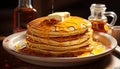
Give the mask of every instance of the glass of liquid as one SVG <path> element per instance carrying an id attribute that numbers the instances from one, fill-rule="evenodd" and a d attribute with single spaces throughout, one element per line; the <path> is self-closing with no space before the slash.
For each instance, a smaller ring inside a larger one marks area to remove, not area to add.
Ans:
<path id="1" fill-rule="evenodd" d="M 31 0 L 18 0 L 18 4 L 17 8 L 14 9 L 14 24 L 13 28 L 14 26 L 13 31 L 14 33 L 24 31 L 28 28 L 26 27 L 27 23 L 28 23 L 32 20 L 36 18 L 37 18 L 37 10 L 36 9 L 32 7 Z"/>

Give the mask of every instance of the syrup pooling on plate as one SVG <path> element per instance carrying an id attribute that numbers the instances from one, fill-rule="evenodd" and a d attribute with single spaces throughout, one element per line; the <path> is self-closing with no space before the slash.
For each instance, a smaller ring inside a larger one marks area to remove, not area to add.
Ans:
<path id="1" fill-rule="evenodd" d="M 28 54 L 39 56 L 52 57 L 80 57 L 87 56 L 89 55 L 103 52 L 105 47 L 99 42 L 93 40 L 93 32 L 91 27 L 91 23 L 85 19 L 77 16 L 69 16 L 71 15 L 67 12 L 63 13 L 65 12 L 60 13 L 58 12 L 55 14 L 50 15 L 47 17 L 42 17 L 34 20 L 27 24 L 26 43 L 26 47 L 20 50 L 20 51 L 25 53 Z M 100 45 L 100 48 L 98 48 L 99 46 L 97 45 Z M 93 43 L 94 41 L 94 45 Z"/>

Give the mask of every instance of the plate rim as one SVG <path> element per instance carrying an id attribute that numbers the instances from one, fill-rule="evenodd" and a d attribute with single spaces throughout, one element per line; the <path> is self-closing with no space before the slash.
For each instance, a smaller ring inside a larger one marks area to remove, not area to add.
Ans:
<path id="1" fill-rule="evenodd" d="M 32 56 L 32 55 L 27 55 L 27 54 L 24 54 L 24 57 L 28 58 L 30 57 L 37 60 L 37 59 L 44 59 L 44 60 L 47 59 L 46 61 L 51 60 L 51 62 L 68 62 L 68 61 L 72 60 L 71 62 L 74 62 L 75 61 L 76 62 L 76 60 L 80 60 L 78 62 L 86 60 L 93 59 L 91 57 L 94 57 L 95 58 L 96 57 L 97 58 L 97 57 L 101 57 L 106 55 L 109 54 L 110 51 L 114 50 L 117 47 L 117 42 L 115 38 L 109 35 L 104 33 L 100 33 L 101 35 L 110 36 L 112 38 L 112 40 L 114 40 L 116 43 L 114 43 L 114 47 L 110 49 L 107 50 L 101 53 L 96 55 L 93 55 L 93 56 L 87 56 L 87 57 L 39 57 L 39 56 Z M 8 48 L 6 42 L 5 42 L 7 39 L 11 38 L 12 36 L 17 36 L 17 35 L 25 35 L 26 31 L 16 33 L 12 34 L 5 38 L 3 41 L 3 47 L 8 52 L 11 54 L 15 56 L 17 55 L 17 56 L 22 56 L 23 54 L 22 53 L 17 52 L 13 50 L 10 50 L 10 48 Z M 66 60 L 66 61 L 61 61 L 61 60 Z M 52 60 L 56 60 L 56 61 L 52 61 Z M 101 56 L 98 56 L 101 55 Z M 105 53 L 107 53 L 105 54 Z M 66 59 L 68 59 L 66 60 Z M 69 60 L 67 61 L 67 60 Z M 116 45 L 116 46 L 115 45 Z M 104 54 L 104 55 L 103 54 Z"/>

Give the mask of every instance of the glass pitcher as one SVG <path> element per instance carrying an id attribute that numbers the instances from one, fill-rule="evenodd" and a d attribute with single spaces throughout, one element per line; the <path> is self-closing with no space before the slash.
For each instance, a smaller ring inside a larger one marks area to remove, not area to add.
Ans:
<path id="1" fill-rule="evenodd" d="M 109 29 L 111 25 L 112 26 L 115 25 L 116 19 L 117 21 L 117 16 L 113 11 L 105 12 L 107 8 L 106 8 L 105 4 L 92 4 L 90 8 L 91 12 L 91 14 L 88 18 L 88 20 L 92 23 L 92 27 L 94 31 L 105 32 L 106 34 Z M 109 23 L 108 24 L 108 20 L 107 16 L 111 16 L 112 17 L 112 21 Z"/>

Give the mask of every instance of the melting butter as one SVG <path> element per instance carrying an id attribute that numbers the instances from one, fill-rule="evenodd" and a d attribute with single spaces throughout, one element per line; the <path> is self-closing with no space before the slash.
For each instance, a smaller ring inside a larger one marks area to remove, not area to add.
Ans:
<path id="1" fill-rule="evenodd" d="M 49 14 L 47 17 L 48 20 L 52 20 L 51 19 L 62 22 L 66 19 L 64 18 L 66 18 L 70 17 L 70 13 L 68 12 L 54 12 L 56 13 Z"/>

